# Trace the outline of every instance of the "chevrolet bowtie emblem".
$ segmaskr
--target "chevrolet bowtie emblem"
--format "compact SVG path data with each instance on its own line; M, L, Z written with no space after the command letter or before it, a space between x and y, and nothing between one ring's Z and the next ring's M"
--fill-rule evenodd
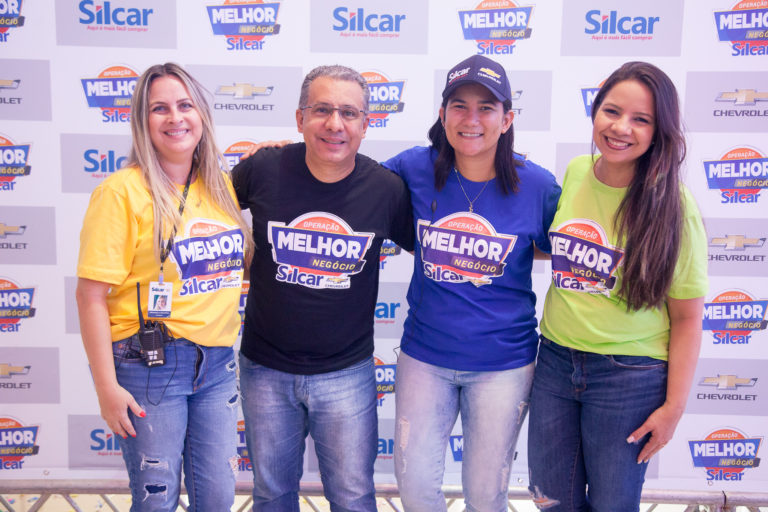
M18 88L20 84L20 80L18 79L13 80L11 79L0 79L0 89L16 89Z
M31 367L32 366L19 366L11 365L7 363L0 363L0 378L9 378L14 375L27 375Z
M756 378L740 378L735 375L719 375L716 377L706 377L701 380L700 385L709 386L715 386L719 389L728 390L734 390L738 387L753 387L758 379Z
M710 244L712 246L720 246L725 248L725 250L730 250L743 251L747 248L758 248L764 245L766 238L748 238L743 235L727 235L724 237L715 237L711 239Z
M7 234L20 235L25 232L26 226L11 226L0 222L0 239L6 238Z
M768 92L759 92L754 89L738 89L733 92L721 92L715 101L726 102L733 102L736 106L754 105L759 101L768 101Z
M270 96L274 88L273 86L265 87L262 86L258 87L248 83L236 83L230 86L226 85L219 86L216 92L217 95L231 95L237 99L253 98L255 96Z

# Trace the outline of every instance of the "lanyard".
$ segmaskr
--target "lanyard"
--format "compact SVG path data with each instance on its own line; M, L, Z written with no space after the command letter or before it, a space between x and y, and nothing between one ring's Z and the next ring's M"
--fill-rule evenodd
M169 238L164 248L163 246L162 233L160 236L161 251L160 256L160 263L159 282L162 283L164 279L163 274L163 266L173 247L177 226L174 224ZM192 171L190 169L185 185L179 207L179 216L182 216L191 181Z

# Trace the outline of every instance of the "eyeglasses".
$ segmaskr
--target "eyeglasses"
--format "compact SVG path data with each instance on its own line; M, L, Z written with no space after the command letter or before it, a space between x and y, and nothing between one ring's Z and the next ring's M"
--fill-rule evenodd
M343 121L350 122L358 120L367 113L352 106L347 106L335 107L330 104L324 103L318 103L298 108L303 111L309 109L311 117L318 119L326 119L332 115L334 111L338 111L340 117Z

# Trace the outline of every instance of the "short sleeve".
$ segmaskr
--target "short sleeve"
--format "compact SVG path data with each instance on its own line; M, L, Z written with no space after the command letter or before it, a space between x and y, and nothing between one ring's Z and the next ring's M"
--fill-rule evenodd
M394 207L391 231L389 238L401 247L407 251L414 251L414 238L413 215L409 192L407 188L400 178L396 178L398 182L398 196Z
M138 223L124 194L103 183L92 192L80 235L80 249L77 268L77 277L113 284L121 284L130 272L138 239Z
M543 196L543 205L541 215L542 218L541 233L540 237L535 240L536 246L538 249L546 253L551 253L551 247L548 233L554 218L557 208L561 193L561 187L557 184L554 175L545 170L548 176L545 190Z
M250 181L253 160L257 155L253 155L250 157L241 161L233 168L231 176L232 178L232 183L241 209L245 209L249 208L250 185Z

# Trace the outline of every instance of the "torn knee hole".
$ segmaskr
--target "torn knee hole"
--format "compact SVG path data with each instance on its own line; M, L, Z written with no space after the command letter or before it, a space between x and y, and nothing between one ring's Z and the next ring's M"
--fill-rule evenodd
M405 418L400 418L398 421L398 428L400 432L399 447L402 450L406 449L408 444L408 440L410 431L410 425L409 421Z
M154 469L161 469L168 470L169 468L168 462L160 459L159 458L149 457L143 454L140 467L141 470Z
M166 492L167 488L167 486L162 484L149 484L145 485L145 490L146 490L148 494L161 494Z
M238 394L234 394L228 401L228 405L230 408L234 407L238 404L238 400L239 398Z
M560 504L559 500L552 499L547 496L540 490L538 486L531 484L529 487L529 492L532 498L534 505L540 510L545 510L551 508Z
M233 456L229 459L229 463L235 477L236 478L237 478L239 473L238 470L239 457L237 455Z

